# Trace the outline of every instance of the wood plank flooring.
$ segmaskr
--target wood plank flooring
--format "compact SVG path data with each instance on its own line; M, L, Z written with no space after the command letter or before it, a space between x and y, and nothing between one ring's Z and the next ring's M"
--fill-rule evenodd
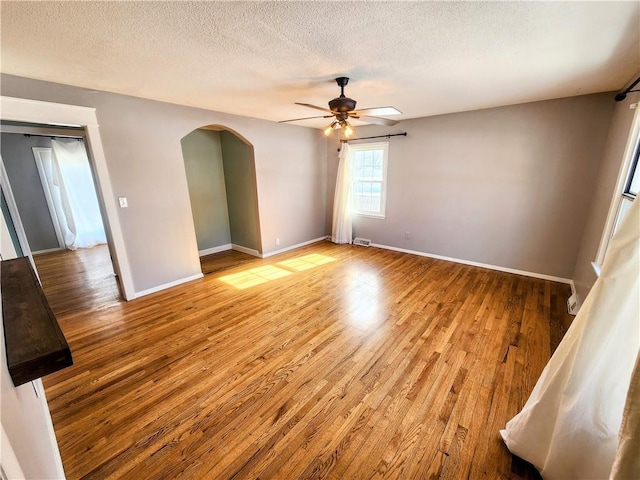
M108 308L119 305L121 297L108 250L107 245L99 245L92 248L72 251L68 250L62 250L34 256L34 260L44 289L50 303L55 305L56 314L61 315L76 312L85 312Z
M75 279L75 295L61 295L54 268L47 271L46 258L38 259L45 288L72 350L76 365L45 378L46 391L68 479L174 479L324 478L335 479L405 478L412 479L539 479L534 468L509 454L497 431L522 407L551 352L551 331L569 322L563 305L570 292L566 285L379 249L320 243L266 259L245 259L239 266L211 267L205 278L123 304L106 295L104 307L83 298L84 279Z

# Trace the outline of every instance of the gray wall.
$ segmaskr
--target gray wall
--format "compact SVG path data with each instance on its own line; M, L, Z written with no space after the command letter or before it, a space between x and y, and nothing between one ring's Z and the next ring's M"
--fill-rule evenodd
M388 177L387 218L383 220L361 217L354 219L354 235L372 239L374 243L563 278L572 278L614 106L611 94L599 94L424 118L405 121L394 127L359 127L356 137L407 131L408 137L390 138ZM329 144L328 159L335 164L328 169L334 172L336 158L335 141ZM406 231L410 231L410 240L403 238Z
M10 134L2 133L0 143L1 153L24 228L31 250L35 252L45 250L59 248L58 242L43 190L42 185L31 147L51 147L51 139L44 137L26 137L20 134Z
M583 302L597 278L590 263L595 260L615 189L617 179L624 159L623 157L635 111L629 108L630 104L640 101L640 93L629 94L626 101L615 103L615 109L595 187L592 193L592 198L585 230L580 247L576 265L572 276L581 302Z
M194 223L198 250L204 250L230 244L231 239L227 206L227 199L223 166L220 133L216 131L198 129L184 137L181 141L190 200Z
M267 252L317 238L325 235L326 142L321 132L317 130L126 96L6 75L1 75L2 95L92 107L96 108L103 146L115 197L128 196L129 208L118 210L135 290L139 292L198 274L201 270L180 140L197 128L209 125L224 125L250 141L254 147L261 238L263 249ZM275 247L276 237L281 238L281 246ZM107 198L105 202L117 202L116 198Z
M232 244L241 246L262 252L260 237L254 162L253 161L253 148L245 143L241 139L229 132L223 131L220 135L222 147L222 151L231 237Z

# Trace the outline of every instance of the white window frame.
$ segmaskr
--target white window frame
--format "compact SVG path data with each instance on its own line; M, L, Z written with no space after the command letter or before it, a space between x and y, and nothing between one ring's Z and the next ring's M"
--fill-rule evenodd
M373 143L366 143L353 145L349 144L349 153L351 157L355 152L360 151L383 150L383 174L381 183L381 188L380 213L355 209L355 184L359 181L356 175L353 159L353 156L351 161L352 167L351 175L352 179L352 214L359 216L381 219L386 219L387 180L388 160L388 142L377 142Z
M595 260L592 263L597 274L599 275L599 269L603 263L610 241L617 223L620 209L624 198L631 198L625 191L629 182L630 177L638 149L640 149L640 109L638 103L630 105L630 108L636 109L632 123L624 154L622 163L612 198L607 218Z

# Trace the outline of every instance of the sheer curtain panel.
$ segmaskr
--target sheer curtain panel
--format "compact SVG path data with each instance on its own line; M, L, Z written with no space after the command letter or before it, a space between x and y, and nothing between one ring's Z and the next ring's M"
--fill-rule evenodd
M349 157L349 147L347 143L343 143L340 152L338 172L336 182L333 211L332 238L333 242L339 244L352 244L351 194L352 195L351 165Z
M624 412L622 425L619 436L619 442L610 479L617 480L635 479L640 478L640 353L637 357L635 367L633 372Z
M54 200L56 212L58 216L65 239L65 245L68 249L87 248L107 242L89 162L83 142L76 140L52 140L52 185L57 192L58 201Z

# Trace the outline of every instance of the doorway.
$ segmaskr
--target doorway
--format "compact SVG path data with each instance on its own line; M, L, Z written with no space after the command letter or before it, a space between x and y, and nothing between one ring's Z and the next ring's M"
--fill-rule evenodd
M223 126L211 125L194 130L181 140L185 168L198 247L203 273L210 273L204 264L207 256L229 250L233 250L260 257L262 253L253 144L237 133Z
M134 299L136 295L120 222L114 201L115 197L112 187L104 153L95 108L0 96L0 121L23 122L30 124L41 124L49 126L71 126L84 128L87 144L87 150L93 171L99 199L102 210L106 233L114 269L117 273L122 294L125 300ZM7 198L9 214L16 217L17 235L25 255L32 258L27 240L21 225L19 215L12 199ZM0 160L2 189L10 191L2 163Z
M94 176L84 143L85 133L83 128L53 128L43 125L2 122L1 154L7 178L28 246L45 292L57 315L69 309L60 305L69 303L69 299L81 299L85 307L101 308L119 302L122 296L112 262L94 180Z

